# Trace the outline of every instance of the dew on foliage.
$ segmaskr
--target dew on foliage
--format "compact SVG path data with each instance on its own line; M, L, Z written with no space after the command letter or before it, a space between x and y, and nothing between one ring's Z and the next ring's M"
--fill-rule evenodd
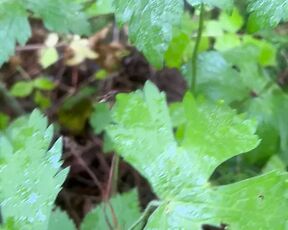
M59 157L56 155L52 155L54 156L49 157L49 161L54 169L58 169L60 165L59 162Z
M46 221L47 218L46 215L44 215L40 209L39 209L36 214L37 221L38 220L42 222Z
M31 204L35 204L33 203L37 202L39 196L35 193L31 193L27 201L27 203Z

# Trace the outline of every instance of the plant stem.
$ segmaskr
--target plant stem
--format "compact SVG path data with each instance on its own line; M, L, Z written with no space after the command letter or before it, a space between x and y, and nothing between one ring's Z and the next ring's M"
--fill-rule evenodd
M202 36L203 29L204 23L204 4L202 3L200 7L200 12L198 29L197 34L195 45L193 52L192 61L192 73L191 89L192 93L196 93L197 74L197 60L199 48Z
M4 85L0 82L0 102L2 103L11 109L17 117L18 116L23 115L25 112L22 108L18 102L9 92Z
M106 208L107 206L110 210L112 218L114 229L119 229L119 226L117 218L114 210L109 200L113 195L116 195L117 191L118 174L119 170L119 163L120 159L119 155L115 154L113 157L110 173L109 178L108 185L106 189L104 198L105 202L105 206L104 210L106 213Z
M112 181L111 192L110 190L111 194L111 195L115 195L117 192L118 177L119 173L119 163L120 159L119 155L116 154L114 159L113 166L114 167Z
M160 201L156 200L151 201L149 204L148 204L140 218L128 229L131 230L135 230L139 224L140 225L143 222L147 220L151 214L155 209L156 208L161 205Z

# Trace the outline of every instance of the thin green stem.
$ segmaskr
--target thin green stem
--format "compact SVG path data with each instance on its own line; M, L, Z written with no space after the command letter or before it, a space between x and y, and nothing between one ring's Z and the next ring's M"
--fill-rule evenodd
M18 102L10 93L2 83L0 81L0 103L4 103L2 105L9 107L14 113L17 116L23 115L25 112L22 108Z
M197 34L195 45L193 52L192 61L192 74L191 85L191 89L192 93L196 93L197 74L197 60L200 43L201 41L204 24L204 12L205 8L203 2L200 7L200 12L198 29Z
M119 170L119 163L120 159L119 155L115 154L113 157L110 173L109 178L108 185L106 191L106 199L110 199L108 198L112 196L115 195L116 195L117 191L118 178Z
M106 208L107 206L110 210L112 218L113 224L114 229L119 229L119 225L114 209L109 200L113 195L116 195L117 191L118 178L119 170L119 165L120 159L119 155L115 154L113 157L108 183L108 185L106 189L105 196L104 195L105 205L104 210L106 213Z
M140 218L127 230L133 230L138 229L137 227L141 224L146 222L151 214L155 209L156 208L159 206L160 206L161 202L157 200L154 200L152 201L148 204Z

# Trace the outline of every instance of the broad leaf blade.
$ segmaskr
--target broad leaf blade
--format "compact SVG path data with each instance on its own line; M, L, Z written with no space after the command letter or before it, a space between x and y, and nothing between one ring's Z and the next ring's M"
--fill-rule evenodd
M164 60L164 55L172 38L173 26L174 26L180 23L184 8L183 1L175 0L160 0L156 1L152 0L137 1L133 0L127 1L119 0L114 2L116 18L120 25L127 23L129 24L129 37L139 50L143 52L150 62L157 67L162 67Z
M184 103L185 113L182 115L185 117L187 125L183 142L179 147L174 136L168 109L165 100L164 95L157 90L149 81L145 86L143 93L139 91L128 95L119 95L113 113L113 118L116 124L109 127L108 132L114 143L117 151L127 161L140 171L151 183L158 196L162 198L170 197L179 192L179 187L186 188L192 188L196 186L205 184L213 171L218 165L227 159L236 155L254 148L258 143L257 138L253 134L255 130L253 124L240 117L236 117L233 121L234 112L227 110L223 112L219 109L207 108L204 106L190 108L188 104L195 104L188 94ZM232 146L229 137L215 146L206 144L207 139L211 139L210 144L219 141L219 139L228 129L230 135L237 140L231 142L237 146ZM215 125L211 124L215 121ZM228 150L230 146L231 151Z
M203 224L207 224L220 227L221 224L226 224L228 229L247 230L261 229L265 230L274 229L286 229L288 215L286 211L288 203L287 194L288 185L287 180L287 173L273 172L272 173L242 181L234 184L217 187L209 187L191 191L189 195L186 190L182 197L178 196L172 201L159 207L151 216L145 229L149 230L153 229L157 226L166 226L162 229L191 229L200 230Z
M149 180L157 195L162 199L162 203L149 219L146 229L201 229L204 224L219 227L225 225L232 229L248 230L259 229L268 230L272 226L276 229L285 229L288 215L285 210L288 204L287 193L287 174L277 171L229 185L215 187L205 183L214 169L225 160L242 152L251 150L257 146L258 140L254 133L256 124L243 118L221 104L214 106L206 102L195 101L191 95L186 95L184 102L179 104L174 109L180 108L180 113L176 115L182 122L178 123L184 130L177 143L173 135L170 118L167 111L167 107L163 95L150 83L146 83L143 93L139 91L128 95L122 95L117 98L117 102L113 112L114 125L110 126L108 132L115 144L116 149L120 155L140 171ZM263 216L271 217L263 221Z
M38 16L40 16L44 23L47 28L56 32L63 33L70 33L70 32L78 34L88 34L90 29L89 24L85 15L82 11L82 6L74 1L68 0L40 0L42 1L34 0L25 0L27 5L26 7Z
M217 166L236 155L242 153L247 152L256 147L259 144L258 137L254 134L256 130L256 123L249 120L245 120L234 111L227 107L221 102L216 105L210 105L206 102L201 104L196 102L190 94L187 94L184 99L183 103L186 120L184 126L185 128L183 140L181 144L190 154L189 155L193 164L194 178L199 177L199 181L203 176L203 183L205 183L211 175Z

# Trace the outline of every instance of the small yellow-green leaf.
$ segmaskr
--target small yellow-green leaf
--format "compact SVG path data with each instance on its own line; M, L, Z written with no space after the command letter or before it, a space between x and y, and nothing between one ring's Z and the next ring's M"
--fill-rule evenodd
M45 48L40 51L40 58L39 62L43 68L47 68L48 67L56 62L57 62L58 58L59 58L58 53L56 49L52 47L48 48Z
M18 97L24 97L28 96L32 93L34 86L32 81L18 81L18 82L14 84L10 90L10 92L13 96Z
M42 90L52 90L56 87L55 86L54 82L49 79L46 77L38 77L33 81L34 87L35 88Z

